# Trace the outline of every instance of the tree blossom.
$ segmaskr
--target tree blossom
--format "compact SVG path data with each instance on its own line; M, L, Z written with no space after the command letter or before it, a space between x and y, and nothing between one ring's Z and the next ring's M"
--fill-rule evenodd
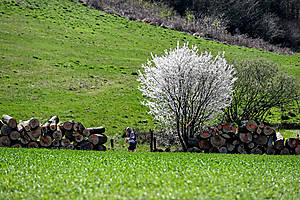
M211 53L205 52L198 53L197 45L190 48L186 43L181 48L178 41L177 48L164 51L164 55L160 56L151 54L152 59L147 61L147 64L142 65L143 72L139 71L139 80L140 84L139 89L145 97L143 104L149 107L149 113L153 115L158 122L164 127L174 134L177 134L183 149L186 150L189 138L194 137L202 126L213 121L221 114L223 109L231 103L233 90L232 86L236 79L234 77L234 70L233 66L227 64L223 54L213 57Z

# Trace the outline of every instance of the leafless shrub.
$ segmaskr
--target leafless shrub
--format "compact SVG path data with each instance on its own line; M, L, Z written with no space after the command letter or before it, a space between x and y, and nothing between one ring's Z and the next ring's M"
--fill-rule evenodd
M248 47L284 54L294 54L289 48L283 48L279 46L273 45L261 39L254 39L244 34L231 35L231 34L227 32L227 21L223 15L217 16L201 16L195 17L194 13L188 12L183 17L178 14L171 8L161 3L149 2L144 0L76 0L86 4L87 5L103 11L121 16L131 20L135 20L153 25L184 32L188 34L213 40L228 44ZM271 38L281 34L280 30L276 26L275 19L268 15L266 15L264 19L263 19L267 27ZM274 20L272 22L268 19ZM292 30L290 35L293 34Z

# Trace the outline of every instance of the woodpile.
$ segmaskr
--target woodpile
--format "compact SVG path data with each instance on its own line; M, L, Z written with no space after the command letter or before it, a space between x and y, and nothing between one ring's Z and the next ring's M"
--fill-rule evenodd
M3 115L0 121L0 127L1 131L0 138L0 147L25 148L39 148L62 149L92 150L106 151L106 148L104 145L107 141L107 137L104 133L106 128L102 127L85 128L82 123L78 122L71 121L63 122L59 122L59 118L56 116L51 117L46 123L42 125L36 118L32 118L26 121L19 121L19 123L12 117L7 115Z
M249 120L244 122L243 126L237 127L231 123L226 124L215 127L208 127L199 134L196 138L190 139L188 152L222 153L256 154L285 155L300 154L299 143L299 138L288 138L286 141L283 137L279 132L276 133L274 127L266 126L259 122L259 124L252 120Z

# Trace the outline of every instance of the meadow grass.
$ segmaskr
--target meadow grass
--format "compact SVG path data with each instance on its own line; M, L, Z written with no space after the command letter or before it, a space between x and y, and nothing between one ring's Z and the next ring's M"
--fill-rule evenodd
M19 1L1 0L0 6L0 114L8 114L19 120L24 120L34 117L44 122L52 116L57 115L63 120L71 120L80 121L86 126L105 126L109 135L119 133L127 126L138 127L141 131L156 127L151 117L147 113L147 109L141 105L142 95L137 89L137 72L150 56L150 53L162 54L164 50L177 46L177 40L182 44L187 41L191 45L198 44L200 51L210 51L215 55L219 52L226 51L225 57L230 61L237 59L252 59L263 58L277 63L281 68L299 79L300 75L300 55L280 55L270 52L229 45L194 37L183 33L128 20L119 16L108 14L69 0L34 1L30 0ZM279 121L275 117L273 121Z
M119 152L108 151L104 152L65 150L27 149L16 149L0 148L0 199L300 199L300 193L299 187L300 181L300 156L239 155L227 154L163 153L136 152L132 153L123 151Z

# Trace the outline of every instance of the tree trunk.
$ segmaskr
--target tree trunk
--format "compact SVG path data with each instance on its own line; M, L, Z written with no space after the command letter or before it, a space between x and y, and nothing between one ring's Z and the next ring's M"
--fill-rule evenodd
M11 143L11 141L9 137L10 136L3 135L5 136L0 136L0 147L10 147Z
M239 133L239 139L244 143L250 143L252 140L252 133L248 132L246 133Z
M8 116L10 115L2 115L2 122L8 126L9 127L13 129L17 128L17 124L16 119L13 119L15 118Z
M150 136L150 152L153 152L153 132L150 128L149 130Z

